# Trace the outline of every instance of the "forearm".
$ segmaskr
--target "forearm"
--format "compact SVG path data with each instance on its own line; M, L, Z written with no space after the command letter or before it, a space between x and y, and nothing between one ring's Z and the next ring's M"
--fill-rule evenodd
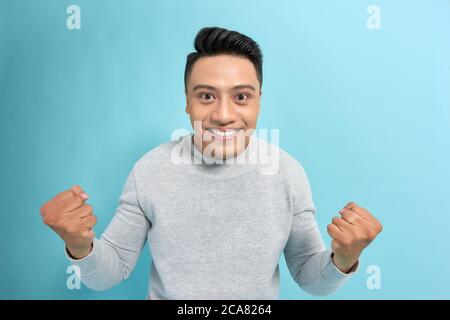
M328 295L334 293L338 288L342 286L351 275L357 268L356 264L353 269L350 270L350 273L345 273L338 269L333 262L331 255L331 251L327 250L309 256L301 266L295 277L295 280L301 288L312 295L321 296Z
M114 286L120 282L125 278L127 273L120 257L115 248L110 245L104 238L100 239L94 239L92 249L88 255L80 259L76 259L66 250L67 257L72 263L80 268L81 281L89 288L100 291L108 289Z
M338 254L333 253L331 254L332 260L333 262L338 269L342 272L347 274L354 270L355 266L358 262L359 258L357 257L353 257L347 258L349 257L344 257Z
M70 257L66 250L67 258L74 264L80 266L81 277L81 281L88 287L95 290L104 290L112 287L128 277L132 271L136 263L145 243L147 235L151 225L139 203L137 195L137 188L134 175L134 166L133 169L129 174L123 190L119 200L119 205L114 216L107 228L99 239L94 238L91 252L86 255L85 247L80 246L81 252L74 252L74 257L80 257L84 256L84 258L77 260Z

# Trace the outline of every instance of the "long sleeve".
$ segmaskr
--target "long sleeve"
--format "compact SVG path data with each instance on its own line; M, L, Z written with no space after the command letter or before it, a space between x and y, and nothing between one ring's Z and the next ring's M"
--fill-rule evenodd
M321 296L328 295L334 292L345 283L345 282L357 269L357 264L348 275L342 272L334 265L331 256L331 251L326 249L315 218L315 207L312 200L311 190L307 176L302 166L299 163L295 168L294 172L291 176L292 180L293 193L293 220L290 234L286 245L284 249L284 253L288 269L296 282L301 288L312 295Z
M88 287L95 290L104 290L112 287L128 277L134 268L145 243L147 234L152 223L146 217L139 203L138 193L133 169L128 176L121 195L119 199L119 205L113 218L99 240L95 238L93 244L93 248L89 255L79 260L75 260L70 257L66 251L67 258L75 265L79 266L81 275L81 281Z

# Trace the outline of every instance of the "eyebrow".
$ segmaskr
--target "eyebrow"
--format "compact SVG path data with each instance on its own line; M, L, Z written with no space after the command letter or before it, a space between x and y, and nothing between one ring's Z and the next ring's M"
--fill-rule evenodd
M194 86L193 91L194 91L198 89L205 89L213 91L217 91L217 88L214 87L209 85L203 84L199 84ZM248 89L252 90L256 92L256 90L253 85L248 84L244 84L242 85L238 85L233 87L232 90L247 89Z

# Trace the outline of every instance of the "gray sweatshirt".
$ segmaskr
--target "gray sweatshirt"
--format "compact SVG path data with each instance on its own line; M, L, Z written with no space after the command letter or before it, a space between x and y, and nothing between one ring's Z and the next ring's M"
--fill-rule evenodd
M357 270L357 266L348 274L344 274L333 264L330 251L326 249L315 219L315 209L308 179L302 165L282 149L253 135L245 151L230 160L218 163L203 155L192 143L192 133L176 140L165 143L151 150L136 161L126 181L113 219L99 239L95 238L91 253L83 259L75 260L66 253L67 258L80 268L82 282L88 287L95 290L105 290L119 283L130 275L147 241L152 258L149 287L147 299L279 299L279 260L283 251L291 276L301 288L313 295L325 295L333 293Z

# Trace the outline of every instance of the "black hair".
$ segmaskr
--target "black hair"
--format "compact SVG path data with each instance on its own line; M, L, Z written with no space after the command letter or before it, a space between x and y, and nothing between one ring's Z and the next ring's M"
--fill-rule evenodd
M185 90L187 90L187 83L194 64L199 58L204 57L222 54L227 54L244 57L250 60L253 64L256 70L257 77L262 87L262 68L263 56L258 44L251 38L236 31L233 31L217 27L204 27L197 34L194 41L195 52L188 54L186 64L184 78Z

